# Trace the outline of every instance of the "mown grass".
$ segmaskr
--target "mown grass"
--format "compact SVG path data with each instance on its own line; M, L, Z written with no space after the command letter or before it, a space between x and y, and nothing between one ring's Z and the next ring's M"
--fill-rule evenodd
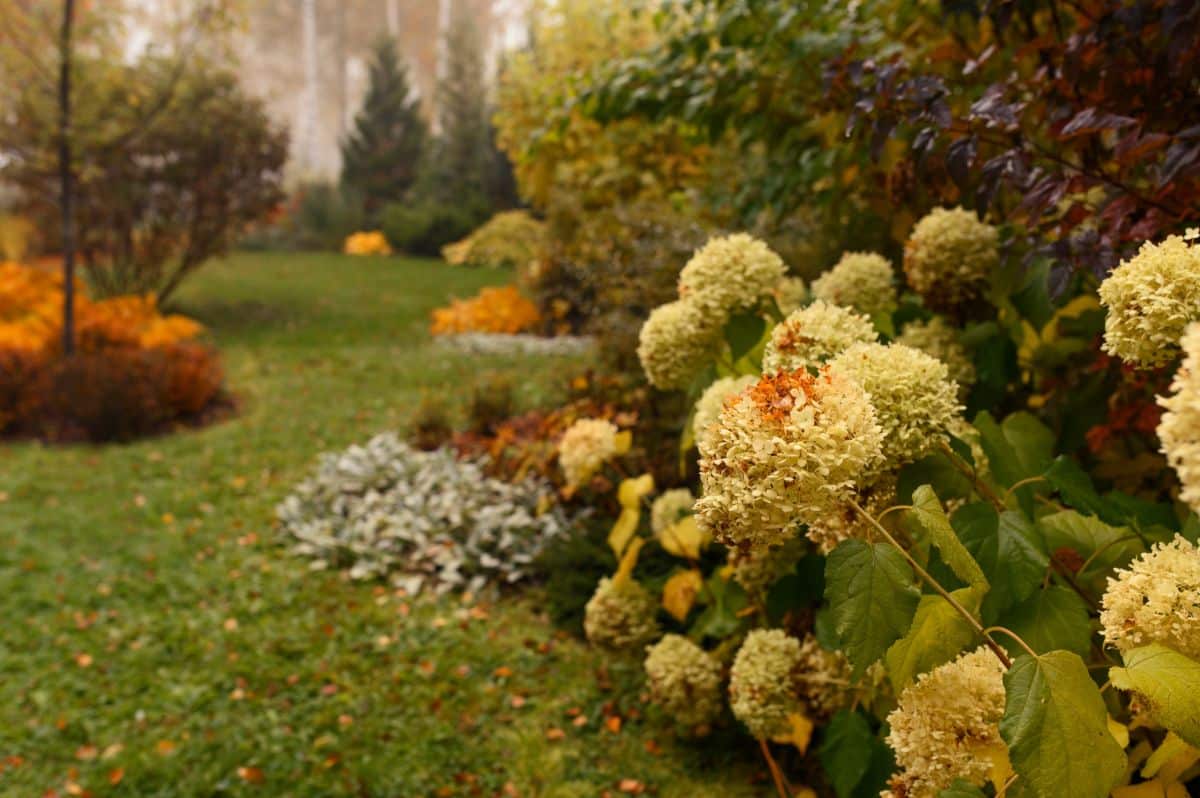
M406 796L445 795L596 796L638 783L657 796L756 795L764 789L731 761L746 755L676 744L663 720L647 716L636 692L625 688L637 665L608 668L579 642L555 632L538 612L537 591L489 605L464 603L461 598L413 601L376 584L351 583L335 573L313 572L281 547L272 532L272 507L311 466L317 454L405 424L423 395L433 395L456 411L475 380L494 370L514 376L524 406L550 400L569 370L562 361L522 359L480 361L432 346L425 331L429 310L452 295L466 295L507 275L452 269L430 262L315 255L240 255L206 270L180 295L179 308L209 325L242 406L239 416L211 427L124 446L50 448L23 442L0 450L0 795L192 796Z

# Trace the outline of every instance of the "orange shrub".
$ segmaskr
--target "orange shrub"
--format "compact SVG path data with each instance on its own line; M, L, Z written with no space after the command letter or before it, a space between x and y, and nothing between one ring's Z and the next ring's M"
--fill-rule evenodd
M510 334L515 334L531 329L540 323L541 317L536 306L522 295L514 285L483 288L477 296L466 300L453 299L449 306L434 310L431 331L433 335L441 335L472 332Z

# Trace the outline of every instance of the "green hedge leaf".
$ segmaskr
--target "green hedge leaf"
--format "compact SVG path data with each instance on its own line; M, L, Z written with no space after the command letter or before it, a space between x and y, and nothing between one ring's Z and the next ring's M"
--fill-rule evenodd
M1059 455L1043 475L1069 506L1086 514L1093 515L1110 524L1121 524L1126 517L1098 494L1090 476L1072 459L1064 455Z
M1200 746L1200 663L1170 648L1157 643L1127 651L1123 656L1125 667L1110 669L1110 679L1118 689L1137 693L1154 720L1193 746Z
M1126 756L1108 728L1108 714L1101 694L1082 659L1068 651L1054 651L1036 658L1025 655L1017 658L1004 677L1007 700L1005 712L1000 724L1001 735L1009 747L1010 761L1018 777L1006 794L1011 798L1105 798L1126 773Z
M825 599L829 604L836 634L857 676L884 655L890 645L908 630L917 609L920 593L913 571L901 553L887 543L872 544L853 539L842 542L829 556L826 563Z
M1021 513L1010 511L999 514L978 509L968 513L961 511L955 515L955 529L965 547L990 577L992 589L985 603L985 608L989 615L1002 612L1032 595L1043 582L1050 561L1044 545L1033 524Z

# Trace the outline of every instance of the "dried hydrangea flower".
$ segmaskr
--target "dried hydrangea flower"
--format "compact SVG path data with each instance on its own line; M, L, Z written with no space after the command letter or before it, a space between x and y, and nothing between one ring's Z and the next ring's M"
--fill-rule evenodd
M692 728L709 724L719 715L722 707L720 662L689 639L676 634L668 634L649 649L644 665L652 700L681 725Z
M850 695L849 666L843 654L823 650L811 635L802 642L779 629L750 631L736 656L731 669L729 692L732 711L756 739L769 739L786 736L791 730L789 715L798 714L818 719L827 717L846 703Z
M784 316L802 307L809 299L809 289L801 277L788 276L781 279L774 289L774 297L777 305Z
M916 224L905 246L904 269L908 284L933 307L952 308L977 296L992 270L999 265L998 234L995 228L979 220L975 213L961 208L948 209L940 208L933 210Z
M686 516L691 514L695 499L691 491L685 487L666 491L657 497L651 505L651 528L655 535L660 534Z
M922 675L899 696L898 707L887 716L890 731L887 741L894 752L901 772L892 778L891 786L895 794L911 798L934 798L958 778L982 787L990 778L998 758L1007 756L1007 749L1000 735L999 726L1005 707L1004 669L998 658L986 648L980 648Z
M718 419L727 399L745 390L758 381L756 376L743 376L741 377L724 377L713 382L705 391L696 402L692 424L693 436L697 441Z
M874 525L862 516L852 504L846 502L824 514L807 525L806 536L817 548L820 553L827 555L843 541L849 539L873 539L876 534ZM881 477L854 492L853 501L876 518L895 503L896 493L894 476L889 474Z
M808 306L792 313L773 330L764 352L763 372L800 369L819 365L855 343L876 341L878 336L874 327L868 317L849 309L818 300Z
M1123 652L1157 642L1194 659L1200 659L1200 548L1178 535L1172 542L1157 544L1110 578L1103 598L1100 618L1106 642Z
M717 423L699 440L702 495L694 508L700 528L727 545L756 549L782 543L795 535L797 522L807 522L835 505L854 487L855 477L879 464L883 433L873 407L862 387L854 380L824 369L817 377L801 370L764 375L754 386L728 400Z
M895 273L892 263L877 253L846 252L833 267L813 282L812 293L815 298L836 305L853 309L867 315L891 313L897 306Z
M594 594L585 607L584 628L587 639L595 645L615 650L634 649L645 645L658 636L659 628L656 620L657 604L653 596L635 581L629 578L614 578L604 577L600 581Z
M1178 475L1182 486L1180 499L1200 513L1200 324L1192 324L1187 329L1181 342L1185 357L1171 385L1172 396L1159 398L1159 402L1166 410L1157 429L1163 452Z
M957 399L957 386L950 380L946 364L922 352L901 344L860 343L854 345L830 361L829 370L858 382L869 395L884 433L883 452L889 470L917 460L937 447L949 427L962 411Z
M559 461L568 485L579 487L587 482L607 461L618 454L618 428L610 422L602 419L579 419L564 434L558 446Z
M711 313L695 303L687 301L675 301L655 308L641 328L637 352L644 372L651 384L662 390L673 390L686 388L713 358L721 342L721 334L724 318Z
M976 378L975 366L962 342L959 332L940 316L936 316L927 321L913 321L906 325L895 342L914 348L940 360L947 365L949 376L959 385L959 398L965 398Z
M781 578L794 570L796 565L806 552L802 538L796 537L778 546L741 550L735 549L730 552L728 562L732 569L732 578L749 594L762 598L768 588Z
M1177 236L1171 236L1160 244L1144 243L1135 256L1122 262L1102 283L1099 289L1100 302L1106 309L1104 350L1135 366L1150 368L1165 365L1176 357L1183 332L1190 322L1200 320L1200 248Z
M726 317L739 311L753 309L765 298L769 296L786 273L786 268L781 258L765 243L745 233L740 233L711 239L693 255L680 273L679 282L679 297L692 302L723 322Z

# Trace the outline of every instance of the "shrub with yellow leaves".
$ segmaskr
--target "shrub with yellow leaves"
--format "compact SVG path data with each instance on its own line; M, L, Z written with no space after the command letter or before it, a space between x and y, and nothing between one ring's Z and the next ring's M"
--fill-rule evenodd
M343 254L358 256L386 256L392 254L392 249L384 234L379 231L361 231L352 234L346 238L343 244Z
M499 334L516 334L535 328L542 320L536 306L522 295L514 284L500 287L486 287L475 297L466 300L454 299L449 306L433 310L431 332L434 336L473 332Z

